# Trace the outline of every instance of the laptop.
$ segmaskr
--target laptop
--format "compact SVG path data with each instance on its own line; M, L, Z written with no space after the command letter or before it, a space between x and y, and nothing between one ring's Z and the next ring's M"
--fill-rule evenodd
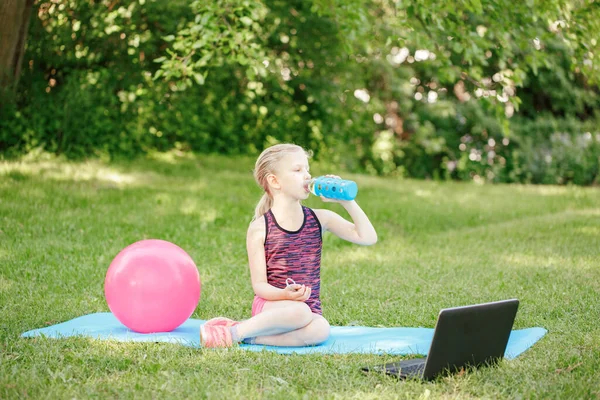
M363 367L362 372L382 372L402 379L411 378L431 380L440 375L457 372L465 368L486 365L492 365L503 358L516 315L519 303L518 299L511 299L501 301L444 309L440 311L429 351L427 357L400 361L377 366Z

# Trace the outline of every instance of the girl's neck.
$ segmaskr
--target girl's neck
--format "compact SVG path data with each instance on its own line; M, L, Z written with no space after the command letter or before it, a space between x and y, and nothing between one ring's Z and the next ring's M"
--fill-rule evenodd
M301 204L299 200L287 198L283 196L275 196L273 200L273 204L271 208L273 213L277 216L281 218L292 218L303 215Z

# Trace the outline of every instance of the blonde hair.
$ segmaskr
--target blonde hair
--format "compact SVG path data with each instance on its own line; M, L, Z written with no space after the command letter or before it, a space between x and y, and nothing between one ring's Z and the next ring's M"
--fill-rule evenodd
M293 144L278 144L267 148L260 154L255 164L255 167L253 172L255 180L257 183L265 192L256 206L254 216L252 220L253 221L265 214L273 205L273 198L270 192L267 180L267 175L276 173L276 165L283 157L291 153L301 151L305 153L309 158L309 154L300 146Z

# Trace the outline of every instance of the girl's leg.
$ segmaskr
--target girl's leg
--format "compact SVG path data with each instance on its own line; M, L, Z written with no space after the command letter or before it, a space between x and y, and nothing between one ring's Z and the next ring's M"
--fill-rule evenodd
M248 338L255 338L254 343L279 346L301 346L318 344L323 342L329 337L329 323L321 316L313 313L305 303L294 301L267 301L263 307L262 312L249 319L233 325L229 325L229 320L222 324L202 325L200 331L200 338L202 347L229 347L233 344L232 340L241 340ZM233 333L235 329L235 339Z
M247 320L241 321L237 326L237 332L241 339L260 336L278 334L298 329L308 325L312 320L312 312L306 303L296 301L283 300L279 301L266 301L260 313Z
M254 343L279 346L301 346L321 343L326 340L329 335L329 323L321 316L313 313L305 303L294 301L267 301L264 305L261 313L248 320L243 321L236 326L239 339L256 338Z
M313 313L313 319L309 324L302 328L280 334L267 336L260 336L255 338L255 343L259 344L277 346L286 346L290 347L316 345L325 342L329 336L330 330L330 326L327 320L320 315Z

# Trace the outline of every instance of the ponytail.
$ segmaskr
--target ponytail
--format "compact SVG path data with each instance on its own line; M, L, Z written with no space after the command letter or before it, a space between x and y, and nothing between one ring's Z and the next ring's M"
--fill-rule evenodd
M263 215L272 207L273 203L273 198L266 192L265 192L259 201L255 209L254 217L253 217L252 221L253 221L259 218Z

